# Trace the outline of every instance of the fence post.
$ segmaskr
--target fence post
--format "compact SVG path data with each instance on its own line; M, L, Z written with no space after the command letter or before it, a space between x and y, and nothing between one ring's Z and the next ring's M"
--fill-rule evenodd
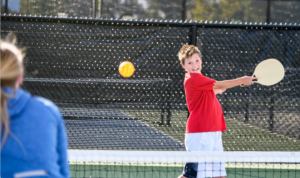
M94 18L96 17L96 0L92 0L92 10L91 17Z
M5 0L4 11L4 13L8 14L8 0ZM1 2L2 2L2 1L1 0Z
M266 20L267 24L270 24L270 20L271 8L271 0L268 0L267 3L267 9L266 14L267 12L266 16L267 14Z
M191 33L190 44L195 45L196 47L197 43L196 45L197 41L197 26L195 25L194 24L191 28Z
M184 22L186 18L186 0L183 0L182 5L182 21Z
M270 111L269 122L269 130L272 131L273 131L274 123L274 102L275 104L274 93L272 89L272 95L271 97L269 111Z

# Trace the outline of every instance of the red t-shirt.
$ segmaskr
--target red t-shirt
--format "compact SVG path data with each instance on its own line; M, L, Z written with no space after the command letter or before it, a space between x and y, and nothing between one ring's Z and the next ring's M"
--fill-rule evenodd
M188 107L190 114L186 127L186 133L208 132L221 131L226 130L226 126L221 105L216 97L214 92L213 87L216 81L207 77L206 77L198 73L194 73L188 74L188 72L185 76L184 87L185 87L186 99Z

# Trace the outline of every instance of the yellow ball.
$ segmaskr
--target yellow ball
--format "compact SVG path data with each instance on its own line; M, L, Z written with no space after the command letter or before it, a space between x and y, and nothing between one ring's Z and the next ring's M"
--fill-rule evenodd
M120 75L126 78L132 76L134 72L135 69L133 64L132 63L128 61L126 61L122 62L119 66L119 71Z

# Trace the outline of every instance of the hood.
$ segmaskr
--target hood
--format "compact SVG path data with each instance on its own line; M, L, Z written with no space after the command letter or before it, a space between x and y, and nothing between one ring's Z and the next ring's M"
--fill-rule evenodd
M10 96L14 96L12 98L8 98L7 105L8 112L10 117L13 117L14 115L18 115L24 108L29 100L31 96L29 93L21 89L13 90L15 89L7 88L3 88L2 90L6 93L12 95Z

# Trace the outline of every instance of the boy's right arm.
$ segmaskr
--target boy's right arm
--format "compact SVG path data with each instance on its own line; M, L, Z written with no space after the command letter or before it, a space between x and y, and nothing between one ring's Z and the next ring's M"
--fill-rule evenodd
M249 85L253 84L253 80L255 79L259 79L256 77L245 76L243 77L231 80L217 81L216 82L213 88L214 89L225 89L230 88L241 85Z

